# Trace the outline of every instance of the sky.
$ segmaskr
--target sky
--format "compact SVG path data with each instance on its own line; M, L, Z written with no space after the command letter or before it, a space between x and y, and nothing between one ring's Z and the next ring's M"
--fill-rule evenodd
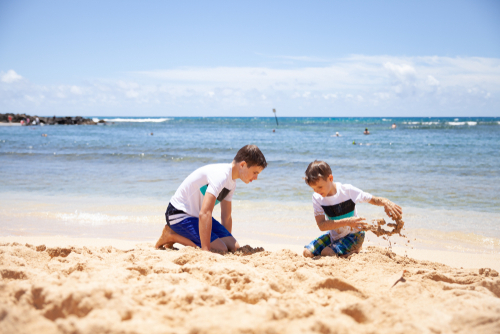
M0 112L26 113L31 115L98 116L272 116L273 107L280 116L354 117L500 116L500 0L343 1L94 1L0 0Z

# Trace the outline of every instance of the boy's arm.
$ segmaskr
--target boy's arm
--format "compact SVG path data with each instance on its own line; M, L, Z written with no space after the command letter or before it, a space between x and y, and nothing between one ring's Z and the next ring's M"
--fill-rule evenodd
M232 217L231 213L232 209L231 201L228 201L224 200L220 203L221 207L221 223L231 234L232 232Z
M365 221L366 219L362 217L355 217L345 218L338 220L327 220L325 215L314 216L318 226L321 231L326 231L346 226L359 229L361 230L369 225Z
M202 207L199 214L199 230L201 245L202 250L210 251L210 244L212 225L212 212L216 202L216 198L213 194L206 192L202 203Z
M383 206L386 213L389 216L394 220L397 220L402 218L402 208L391 201L385 198L373 196L369 203L373 205L379 206Z

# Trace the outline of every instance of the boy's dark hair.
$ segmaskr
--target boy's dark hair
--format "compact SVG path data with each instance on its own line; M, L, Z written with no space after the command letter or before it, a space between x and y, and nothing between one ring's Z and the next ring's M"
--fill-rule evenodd
M304 179L307 185L315 184L320 178L324 180L328 180L327 179L332 173L330 166L326 163L327 162L315 160L309 164L305 172L305 177Z
M256 145L246 145L239 150L233 160L237 163L244 161L246 162L248 168L255 166L259 166L263 168L267 168L267 163L265 158L263 154L260 150Z

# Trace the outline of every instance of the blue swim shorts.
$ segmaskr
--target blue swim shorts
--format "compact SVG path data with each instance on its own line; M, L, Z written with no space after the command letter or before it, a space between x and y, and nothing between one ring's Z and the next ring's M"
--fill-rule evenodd
M350 253L361 246L365 238L365 234L364 230L359 232L349 234L344 237L337 240L331 241L330 234L326 233L315 239L309 244L304 247L307 249L315 256L321 255L322 250L329 246L333 250L336 255L340 256L345 255Z
M195 217L189 217L175 224L171 224L170 227L173 231L182 236L194 242L197 246L201 248L201 242L199 232L199 218ZM232 236L232 234L220 223L212 217L212 228L210 242L212 242L217 239Z

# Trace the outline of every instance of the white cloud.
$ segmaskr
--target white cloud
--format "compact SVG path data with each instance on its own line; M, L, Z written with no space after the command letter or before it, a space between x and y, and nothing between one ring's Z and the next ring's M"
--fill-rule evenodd
M11 69L12 70L8 70L4 75L2 71L1 77L1 81L7 83L12 83L23 79L23 77L15 72L15 71Z
M439 81L431 75L428 75L427 77L427 81L426 81L429 86L437 86L439 85Z
M415 68L407 64L393 64L392 62L388 62L384 64L384 67L397 77L401 79L413 78L416 76L416 72Z
M0 106L16 107L20 110L35 104L41 108L60 108L64 113L68 106L84 111L79 113L95 115L99 112L110 114L109 110L122 115L135 115L139 106L150 115L157 113L172 115L251 115L265 114L274 107L279 108L282 115L332 115L332 103L337 116L378 114L386 116L431 115L449 113L455 115L498 115L500 108L500 59L471 57L467 58L432 57L403 57L354 55L349 57L335 60L326 65L288 68L248 67L189 67L128 73L127 78L109 78L78 85L38 86L23 80L23 85L12 86L2 79L3 87L0 82ZM23 96L30 96L33 101L28 102Z
M125 93L126 97L131 98L137 98L139 95L139 93L133 90L130 90Z
M77 95L82 95L83 93L82 89L80 87L76 86L73 85L72 87L71 85L70 92Z

